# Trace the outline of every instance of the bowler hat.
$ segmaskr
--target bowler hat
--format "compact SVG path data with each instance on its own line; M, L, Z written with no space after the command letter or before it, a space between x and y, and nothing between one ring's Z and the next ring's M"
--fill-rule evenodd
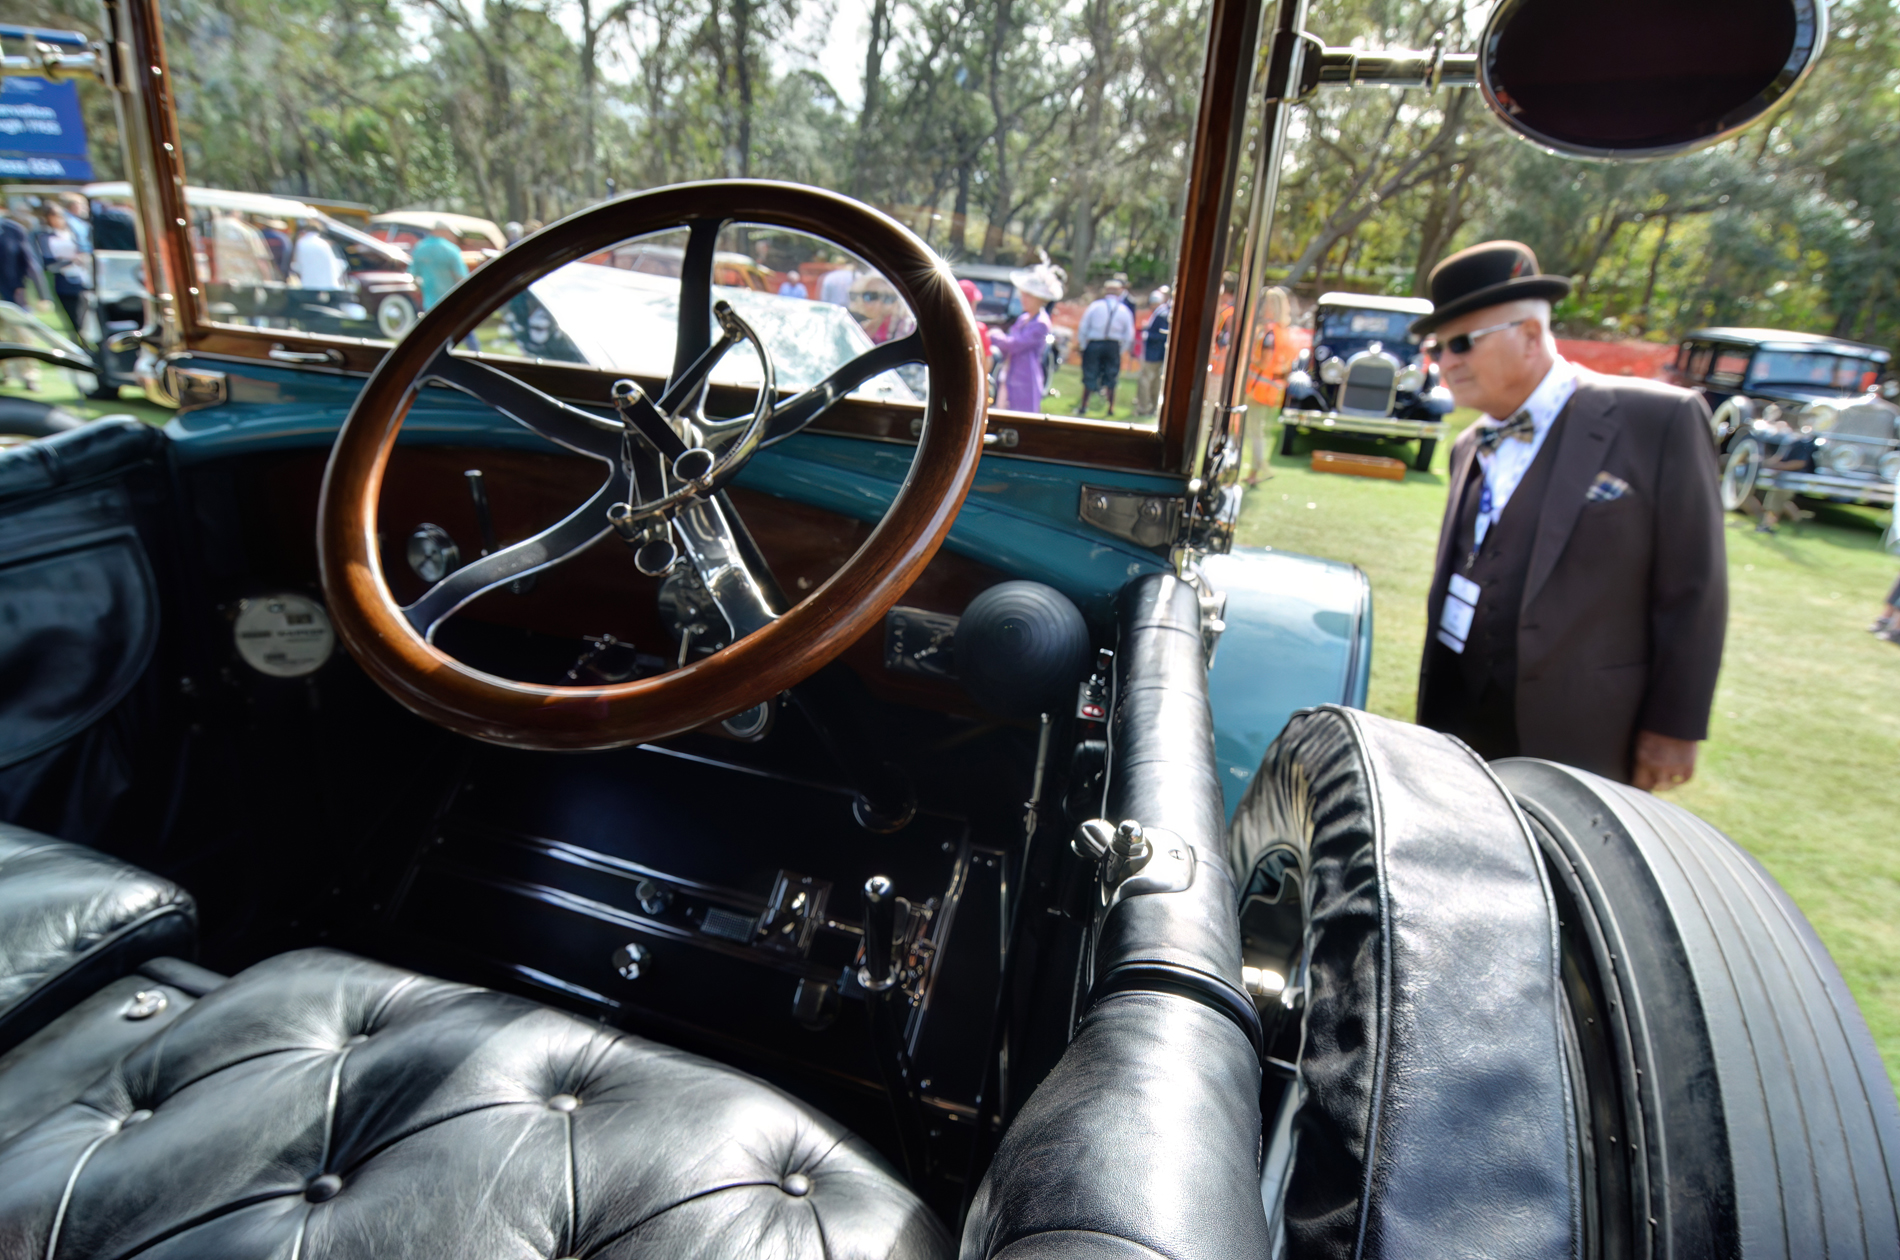
M1412 335L1422 336L1450 320L1468 312L1523 299L1539 298L1554 301L1570 293L1571 283L1567 277L1540 274L1536 257L1530 248L1516 241L1491 241L1467 248L1440 261L1429 274L1428 289L1435 310L1410 324Z

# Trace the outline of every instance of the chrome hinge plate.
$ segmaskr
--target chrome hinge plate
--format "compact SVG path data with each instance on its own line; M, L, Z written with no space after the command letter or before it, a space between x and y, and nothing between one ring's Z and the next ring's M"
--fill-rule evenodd
M1165 550L1175 541L1184 509L1183 499L1165 495L1086 485L1081 486L1078 513L1083 522L1112 535L1146 548Z

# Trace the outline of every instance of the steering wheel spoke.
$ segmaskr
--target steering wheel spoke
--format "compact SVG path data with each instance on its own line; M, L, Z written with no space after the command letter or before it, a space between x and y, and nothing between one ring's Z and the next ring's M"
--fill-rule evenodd
M722 218L697 218L687 224L689 235L682 262L678 303L678 326L672 380L681 383L690 368L697 365L711 342L713 317L712 290L719 235L729 221Z
M522 427L579 454L611 463L620 458L619 422L605 420L559 400L486 363L453 355L445 346L425 369L422 380L438 380L492 407Z
M765 582L751 571L724 507L716 497L693 502L679 511L673 519L674 534L695 574L728 623L734 641L772 624L779 616Z
M445 576L411 604L401 609L406 621L427 641L431 642L442 623L480 595L532 573L558 565L593 544L611 530L607 509L628 497L629 484L624 471L617 468L604 485L585 503L554 525L526 539L489 553Z
M924 362L923 342L919 333L914 331L905 337L882 344L857 356L834 371L826 378L776 407L767 425L762 445L770 445L801 430L865 382L883 373L907 364Z

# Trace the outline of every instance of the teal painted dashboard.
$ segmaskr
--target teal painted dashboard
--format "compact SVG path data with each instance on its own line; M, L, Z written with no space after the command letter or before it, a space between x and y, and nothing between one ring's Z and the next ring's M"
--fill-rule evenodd
M1364 706L1371 651L1371 606L1364 575L1351 566L1263 548L1242 548L1207 561L1208 576L1227 596L1226 625L1210 674L1218 759L1230 814L1271 740L1295 710L1330 701ZM1083 523L1077 515L1083 486L1179 496L1180 478L987 454L945 546L1016 576L1048 583L1074 599L1101 638L1110 632L1114 595L1130 578L1166 567L1163 557ZM178 415L166 426L177 456L186 466L241 455L329 447L361 384L357 376L232 361L202 362L225 372L228 402ZM909 470L914 448L908 444L805 432L759 452L738 477L740 486L867 521L880 520ZM483 446L546 452L557 447L465 395L439 388L424 390L405 419L401 441L421 445Z

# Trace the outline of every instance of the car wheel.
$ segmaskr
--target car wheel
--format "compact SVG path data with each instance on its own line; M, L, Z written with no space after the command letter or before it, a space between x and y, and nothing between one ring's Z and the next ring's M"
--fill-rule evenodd
M1527 815L1543 849L1558 910L1573 1073L1579 1085L1581 1146L1585 1154L1585 1254L1655 1254L1784 1257L1824 1248L1862 1255L1900 1255L1900 1109L1871 1036L1837 968L1803 916L1766 871L1719 831L1676 805L1584 772L1547 762L1507 759L1493 768Z
M1279 454L1284 457L1293 457L1296 453L1297 430L1291 425L1283 423L1279 445Z
M376 322L380 335L391 340L400 339L417 320L417 310L412 298L400 292L383 295L376 307Z
M4 397L0 399L0 442L10 439L33 439L48 436L83 426L87 421L83 417L56 405L27 399Z
M1422 439L1419 443L1414 465L1415 470L1429 473L1437 444L1436 439Z
M1711 415L1710 424L1712 440L1716 449L1720 451L1734 434L1743 428L1748 418L1744 413L1744 407L1733 397L1722 402Z
M1745 437L1735 442L1729 451L1723 466L1720 485L1720 497L1724 509L1731 512L1740 510L1753 492L1761 468L1762 454L1760 444L1752 438Z

